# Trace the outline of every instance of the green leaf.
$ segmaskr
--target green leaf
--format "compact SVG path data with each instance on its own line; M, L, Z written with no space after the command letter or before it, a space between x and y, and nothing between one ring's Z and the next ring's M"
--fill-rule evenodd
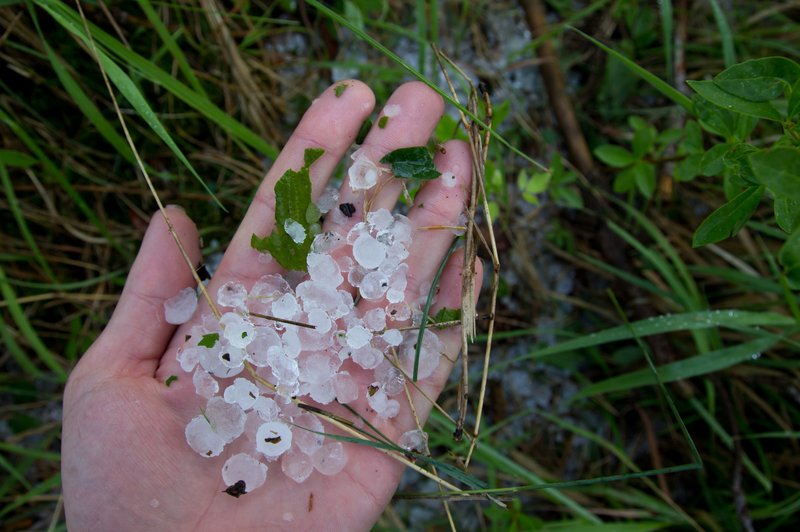
M742 116L715 105L698 94L695 94L692 99L694 116L696 116L703 128L715 134L725 138L730 138L736 135L737 116ZM702 148L702 141L700 145Z
M716 372L752 359L779 341L780 337L774 336L768 336L737 345L681 360L657 368L661 381L667 383ZM656 377L650 369L643 369L592 384L582 389L574 398L588 397L604 393L627 390L656 384Z
M170 387L172 383L178 380L178 376L176 375L170 375L165 381L165 385L166 387Z
M268 252L280 265L289 270L307 271L307 258L314 236L319 230L318 220L320 215L312 200L311 193L312 189L309 171L310 167L325 151L316 147L304 150L304 166L297 170L288 169L275 184L275 223L272 233L266 237L251 236L251 246L261 252ZM301 225L305 233L303 240L297 243L286 231L286 224L295 222Z
M754 102L764 102L778 98L788 86L792 86L800 80L800 65L789 59L782 57L769 57L760 59L749 60L732 66L716 76L714 80L715 84L725 91L741 98Z
M201 340L198 342L198 346L205 347L209 349L213 348L213 347L219 339L219 333L210 333L202 336Z
M32 166L38 162L35 158L25 153L14 150L10 150L0 149L0 163L11 167L28 168Z
M594 153L596 157L609 166L617 168L623 168L630 165L638 159L631 152L624 148L619 146L606 144L595 148Z
M774 202L774 214L777 222L781 229L787 233L791 234L800 227L800 198L792 197L781 195L776 195Z
M431 154L426 147L419 146L398 149L390 152L381 159L381 163L391 165L392 172L396 177L403 178L412 178L428 180L438 178L442 174L435 168Z
M456 308L452 308L442 307L436 315L431 318L433 323L437 324L456 321L461 319L461 309Z
M701 128L697 122L693 120L688 120L684 128L684 139L680 145L680 152L685 153L694 154L703 153L705 149L704 146Z
M621 171L615 178L613 184L613 191L616 193L625 193L633 190L636 185L636 173L634 167L632 166Z
M780 122L784 119L779 112L769 102L752 102L734 95L718 87L714 81L687 81L690 87L707 100L716 105L724 109L742 114Z
M724 156L731 148L732 144L724 143L722 144L718 144L709 149L703 156L700 166L702 175L707 176L713 176L718 175L725 169Z
M764 186L757 186L748 188L713 212L704 220L693 236L692 247L698 247L720 241L735 235L748 220L758 205L764 193Z
M632 145L634 157L641 158L650 151L658 135L656 129L648 125L648 126L636 128L634 134Z
M527 172L521 170L518 176L517 183L524 199L531 204L537 205L539 201L537 195L547 190L549 184L551 179L551 173L545 172L537 172L528 177Z
M787 107L787 114L790 119L795 118L800 112L800 80L793 85L791 93L791 97L789 99Z
M701 174L701 165L703 157L703 154L695 153L687 156L684 160L677 164L674 170L674 178L680 182L686 182L691 180Z
M774 195L800 199L800 149L789 147L778 147L768 150L764 150L750 155L749 160L754 173L761 183L767 186Z
M656 175L655 166L649 163L645 163L640 161L634 165L633 170L635 177L635 182L638 189L642 195L648 198L651 198L655 190L656 184Z
M347 83L342 83L338 85L337 85L334 90L335 95L337 98L341 97L349 86Z

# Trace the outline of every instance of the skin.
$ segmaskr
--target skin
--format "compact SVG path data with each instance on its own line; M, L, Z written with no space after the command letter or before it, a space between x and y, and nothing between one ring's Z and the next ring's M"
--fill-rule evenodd
M226 458L238 450L230 444L221 456L210 459L198 455L186 443L183 429L204 402L195 394L190 375L181 371L175 356L189 329L209 310L202 305L191 322L177 327L164 322L163 302L194 282L160 212L153 216L110 323L72 372L65 392L62 449L62 469L66 516L70 530L171 530L369 530L390 501L404 467L373 448L345 443L349 461L344 470L333 477L315 473L300 485L280 473L280 462L270 462L266 485L237 499L225 494L220 469ZM313 103L260 187L208 288L211 295L224 282L237 278L248 287L265 273L282 273L280 265L250 249L250 236L270 234L274 221L274 184L287 168L300 168L305 148L322 146L325 155L310 168L314 195L322 194L332 171L352 143L375 104L374 95L365 84L351 79L339 97L331 86ZM408 216L416 229L409 259L408 294L416 294L431 281L453 239L452 231L418 229L438 225L456 225L466 202L472 162L466 144L449 141L434 159L438 169L456 174L456 185L448 188L440 179L425 184ZM444 110L441 98L421 83L408 83L398 88L386 104L399 104L402 112L370 132L363 146L374 162L393 149L425 144ZM444 386L460 347L460 331L452 329L439 333L447 351L434 375L420 383L427 396L435 398ZM433 312L442 307L459 308L463 258L456 252L446 266ZM352 405L393 439L416 426L407 401L400 395L401 411L397 417L386 422L368 411L365 398ZM167 207L166 213L195 266L201 260L196 226L179 207ZM345 182L339 202L352 202L357 210L352 218L329 214L324 229L345 232L362 218L364 192L353 192ZM371 209L392 208L402 190L397 179L369 192ZM415 391L411 396L422 423L430 411L430 402ZM365 390L372 378L348 361L347 368ZM170 374L180 377L169 388L163 383ZM482 278L479 263L476 279Z

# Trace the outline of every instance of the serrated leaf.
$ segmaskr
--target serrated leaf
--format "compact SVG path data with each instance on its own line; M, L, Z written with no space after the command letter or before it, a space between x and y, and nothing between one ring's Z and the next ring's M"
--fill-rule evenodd
M619 146L611 145L602 145L593 150L596 157L609 166L618 168L622 168L628 166L636 161L636 157L628 150Z
M757 186L748 188L713 212L704 220L693 236L692 247L699 247L726 239L735 235L748 220L758 205L764 193L765 186Z
M219 339L219 333L210 333L202 336L201 340L198 342L198 346L205 347L209 349L213 348L216 343Z
M411 147L394 150L383 157L380 162L384 164L391 164L392 173L397 177L402 178L411 178L428 180L438 178L442 174L435 168L432 157L427 147Z
M788 147L779 147L768 150L763 150L753 154L749 158L752 170L761 183L767 186L773 194L793 198L800 198L800 149Z
M283 267L289 270L307 271L307 257L314 237L319 228L319 211L313 203L311 195L312 188L308 169L325 151L319 148L308 148L304 154L304 166L296 171L288 168L275 185L275 223L272 233L266 237L260 237L254 234L251 237L251 247L261 252L268 252ZM297 242L287 233L285 228L287 221L294 221L301 225L305 231L305 237L301 242Z

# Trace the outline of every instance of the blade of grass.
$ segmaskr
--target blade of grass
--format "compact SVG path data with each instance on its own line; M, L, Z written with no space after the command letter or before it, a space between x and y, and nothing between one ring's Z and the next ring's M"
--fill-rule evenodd
M163 125L133 81L122 69L101 50L95 48L97 59L111 81L151 129L173 153L184 166L195 178L223 211L227 211L220 201L197 172ZM60 12L47 6L44 7L53 18L77 37L91 50L92 46L89 38L82 27L65 18ZM40 5L50 3L46 1L39 1Z
M23 475L20 471L16 469L12 463L7 460L4 456L0 455L0 467L8 471L9 475L19 482L21 484L28 490L32 489L32 485L30 483Z
M34 378L42 377L42 373L30 359L16 341L2 316L0 316L0 338L11 356L24 372Z
M203 87L194 73L181 49L178 45L173 36L167 29L156 12L149 0L138 0L139 5L173 57L178 65L178 67L192 87L198 94L207 99L209 99Z
M8 503L0 512L0 517L1 517L9 513L14 509L26 503L37 496L44 494L60 486L61 482L61 477L60 473L56 473L51 477L33 487L24 494L14 499L13 502Z
M58 183L82 213L108 241L111 245L127 259L131 261L132 257L129 250L122 246L107 228L72 185L70 180L39 146L37 142L22 128L6 109L0 107L0 120L7 125L44 166L48 175Z
M669 84L643 68L627 57L580 30L572 26L567 27L585 38L610 55L616 58L631 71L653 87L663 95L678 105L684 108L688 113L692 114L693 110L691 100L674 88Z
M29 228L22 212L11 181L9 174L3 161L0 159L0 177L8 203L8 207L12 214L22 235L32 252L35 260L40 266L48 278L53 282L57 281L55 274L41 252Z
M128 270L125 268L102 274L92 278L80 281L60 283L44 283L25 281L14 279L8 279L9 284L23 288L29 288L50 291L67 291L78 290L94 286L101 283L117 278L121 281L124 281L124 277Z
M43 363L53 372L60 382L66 382L67 378L67 373L63 368L54 355L43 343L28 320L18 302L15 294L11 286L8 282L4 269L0 266L0 290L6 303L8 310L22 335Z
M630 326L624 325L589 334L529 353L495 365L494 369L500 369L512 363L533 359L539 360L557 354L602 345L607 343L669 332L698 330L719 327L734 328L751 326L778 327L786 327L796 324L792 318L781 314L769 312L752 312L733 309L729 310L712 310L665 315L646 319L631 323Z
M725 446L730 450L734 450L734 442L732 436L723 428L712 414L695 398L690 398L689 401L691 405L710 427L712 431L717 435ZM759 470L748 456L743 451L742 456L742 462L745 467L762 486L768 492L772 492L772 482L766 475Z
M673 8L671 0L659 0L658 2L660 9L662 33L662 40L665 62L666 77L670 85L674 84L674 79L673 22Z
M726 16L717 0L708 0L713 12L714 17L719 31L720 38L722 42L722 46L724 62L726 67L730 67L736 63L736 58L733 35Z
M36 11L30 3L29 10L31 17L47 56L60 82L73 101L111 146L129 162L135 162L130 149L125 141L110 122L106 120L104 116L83 90L78 82L72 77L62 59L53 51L40 27Z
M98 43L125 64L140 73L143 77L156 84L161 86L182 101L202 114L229 134L272 160L276 159L280 150L268 143L256 133L186 85L175 79L171 74L164 71L140 55L128 49L116 39L90 22L89 27L93 37ZM72 33L74 30L85 35L80 19L77 13L62 2L55 0L35 0L37 4L51 14L58 14L61 18L56 20Z
M416 345L412 380L417 383L418 377L418 370L425 329L426 329L431 305L435 294L437 285L445 267L450 257L456 249L459 241L460 240L455 238L444 258L440 264L438 269L433 279L422 314Z
M667 383L713 373L752 359L758 354L768 349L777 343L778 339L770 337L764 337L726 348L706 353L660 366L657 368L662 381ZM639 370L614 377L586 386L573 396L573 400L611 392L626 391L645 386L655 384L655 378L649 370Z

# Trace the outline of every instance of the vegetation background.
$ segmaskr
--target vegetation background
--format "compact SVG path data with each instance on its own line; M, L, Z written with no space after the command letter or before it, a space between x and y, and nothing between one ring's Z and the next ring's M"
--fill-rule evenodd
M775 90L720 103L719 83L697 87L718 92L698 99L686 80L705 81L746 59L780 56L796 61L800 52L800 3L722 0L466 1L447 0L243 1L80 1L136 146L163 201L183 205L200 227L209 264L224 248L260 179L317 92L340 78L358 77L370 85L382 103L399 82L421 76L447 89L430 43L436 43L492 100L495 132L550 171L545 172L498 142L491 144L485 177L501 264L495 338L488 372L482 434L468 472L491 488L522 487L496 493L509 507L503 510L479 494L448 502L458 529L648 530L662 528L790 530L800 522L800 367L798 353L797 238L799 164L795 72L786 62L749 76L740 87ZM0 181L0 292L0 521L3 530L64 530L59 470L60 397L69 370L105 325L155 205L122 132L75 2L0 0ZM442 530L450 528L433 484L409 474L376 529ZM468 447L452 440L452 424L437 414L428 425L433 455L459 465ZM470 423L474 423L483 363L483 334L470 353ZM436 133L438 142L462 135L455 106L450 106ZM440 402L451 415L457 412L457 374ZM695 235L703 220L725 203L726 209ZM463 102L465 86L450 69ZM380 45L398 54L401 64L386 55ZM492 312L483 298L478 315Z

